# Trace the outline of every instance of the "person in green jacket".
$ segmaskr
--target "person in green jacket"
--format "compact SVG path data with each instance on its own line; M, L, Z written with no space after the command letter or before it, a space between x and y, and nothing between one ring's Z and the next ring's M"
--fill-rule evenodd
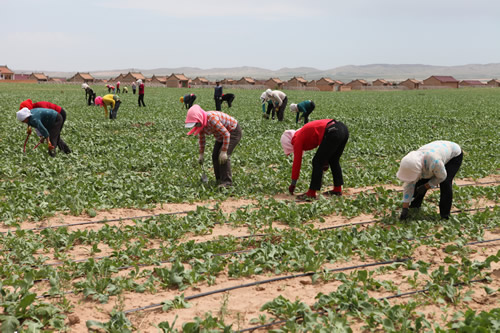
M304 118L304 124L307 124L309 120L309 116L313 111L315 108L315 103L311 100L307 100L297 104L293 104L293 102L290 106L290 110L295 113L296 113L296 124L297 124L300 118Z
M67 154L71 152L69 148L60 136L64 121L60 113L56 112L55 110L42 108L35 108L31 110L25 107L20 110L16 113L16 118L20 121L27 124L32 127L33 127L39 131L43 140L47 140L49 152L49 155L53 157L56 155L55 147L59 146L67 148L62 150ZM32 129L28 126L28 134Z

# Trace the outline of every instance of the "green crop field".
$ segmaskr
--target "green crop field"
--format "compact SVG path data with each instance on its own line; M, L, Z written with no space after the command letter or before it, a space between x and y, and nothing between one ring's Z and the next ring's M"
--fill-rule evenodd
M202 109L213 110L213 89L177 89L146 86L145 108L137 107L137 94L120 94L122 102L116 121L105 120L103 108L87 106L80 86L41 84L0 84L0 230L0 332L76 331L97 330L109 332L183 332L235 331L276 322L256 330L282 332L438 331L445 332L479 327L487 331L500 330L500 264L500 242L469 244L475 241L494 240L500 231L499 186L500 152L500 89L472 89L377 92L328 92L286 91L290 104L311 98L317 105L309 119L335 118L347 124L351 135L341 160L347 195L300 204L287 194L293 158L284 156L279 139L285 129L296 129L295 116L287 109L283 123L262 118L259 90L235 90L225 86L224 92L237 95L231 109L225 103L222 110L238 119L244 134L231 158L234 186L228 189L217 189L210 162L213 137L207 138L206 157L208 185L199 181L202 171L198 163L198 141L184 127L186 112L178 97L193 91ZM439 190L428 194L422 209L402 224L397 217L401 208L401 193L394 189L401 185L395 175L402 156L436 139L458 142L464 152L464 161L455 180L469 179L469 186L454 186L453 218L440 222L438 212ZM32 150L38 141L33 134L23 155L26 126L15 119L20 102L26 99L51 101L67 110L67 120L61 135L73 152L49 158L46 144ZM50 218L57 214L57 224L64 224L76 216L88 220L118 209L144 209L144 215L161 205L190 204L194 210L187 214L159 215L96 225L91 228L69 226L39 230L29 229L55 224ZM221 292L204 303L194 294L304 272L304 277L261 287ZM298 193L308 190L313 151L304 154ZM333 186L330 172L323 177L323 191ZM386 297L421 290L425 291L393 300ZM105 86L92 86L99 96L106 94ZM147 305L160 305L151 310L136 310ZM375 223L350 225L354 221Z

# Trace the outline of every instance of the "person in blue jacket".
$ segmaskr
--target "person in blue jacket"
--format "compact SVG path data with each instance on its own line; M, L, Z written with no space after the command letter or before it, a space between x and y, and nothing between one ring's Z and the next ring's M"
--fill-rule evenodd
M35 128L40 132L42 139L47 141L48 145L49 155L53 157L56 155L55 147L64 147L63 151L68 155L71 151L67 145L60 136L64 121L60 113L56 112L55 110L42 108L35 108L31 110L25 107L18 111L16 114L16 119L22 122L28 124L28 133L32 132L30 126Z

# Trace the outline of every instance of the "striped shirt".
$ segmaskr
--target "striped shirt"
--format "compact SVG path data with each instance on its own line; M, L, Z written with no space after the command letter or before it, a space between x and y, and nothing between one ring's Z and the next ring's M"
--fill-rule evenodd
M200 153L204 153L205 145L206 144L205 137L207 135L213 134L217 142L223 142L221 150L227 152L229 146L230 140L230 132L236 128L238 124L237 120L230 116L222 112L218 111L206 111L207 117L207 124L204 128L199 135L199 149Z

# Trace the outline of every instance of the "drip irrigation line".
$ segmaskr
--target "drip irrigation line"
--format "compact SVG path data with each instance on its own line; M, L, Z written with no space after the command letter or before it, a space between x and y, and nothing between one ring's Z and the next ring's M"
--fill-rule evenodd
M185 210L187 211L172 212L162 213L149 215L137 216L124 217L112 219L106 219L95 221L87 221L75 223L58 225L44 227L40 227L23 229L15 229L7 231L1 232L0 233L5 234L9 232L24 231L39 231L47 229L56 229L66 227L70 227L84 225L96 224L100 224L112 222L117 222L127 220L139 219L143 219L162 216L163 215L173 215L186 214L191 212L195 212L197 210ZM210 210L214 210L212 207Z
M245 288L279 281L303 277L311 276L318 273L316 272L309 272L307 273L297 274L263 280L254 282L206 292L184 297L183 299L187 301L228 291ZM338 268L327 270L327 272L336 272L350 270L360 268L370 267L391 264L400 262L400 263L408 261L413 258L404 258L402 259L398 259L387 261L373 263L353 266ZM124 311L125 315L126 314L137 312L145 310L149 310L163 306L163 302L142 307L132 309Z
M185 214L196 211L194 210L186 210L188 211L173 212L156 214L140 216L130 217L124 217L113 219L106 219L95 221L87 221L75 223L59 225L43 227L32 228L22 229L18 229L21 231L39 231L47 229L55 229L59 228L76 226L94 224L99 224L113 222L117 222L125 220L142 219L161 216L162 215L172 215ZM492 184L496 184L500 182L483 182L485 183L466 184L456 185L461 187L468 186L485 185ZM4 231L0 233L1 234L5 234L10 231ZM355 193L357 194L366 192L366 191ZM364 223L357 223L352 225L363 224ZM466 211L470 211L468 210L462 210L457 212ZM402 190L398 190L395 192L402 192ZM210 210L214 210L214 208L210 208ZM11 230L16 232L17 230ZM374 223L373 221L369 223Z
M496 238L498 239L494 239L488 240L478 241L466 243L466 245L472 245L486 243L500 241L500 238Z
M251 332L256 330L269 328L275 326L287 323L289 320L279 320L281 321L276 321L266 324L255 326L237 331L238 333L247 332ZM425 288L427 289L422 289L404 293L392 295L391 296L381 297L377 298L378 301L386 300L396 298L404 297L417 294L429 292L429 288ZM320 315L324 315L329 312L322 310L312 312ZM486 281L486 279L479 279L477 280L472 280L467 283L474 283ZM452 286L464 285L466 283L462 282L461 283L457 283ZM300 316L295 319L295 321L302 320L304 317Z

